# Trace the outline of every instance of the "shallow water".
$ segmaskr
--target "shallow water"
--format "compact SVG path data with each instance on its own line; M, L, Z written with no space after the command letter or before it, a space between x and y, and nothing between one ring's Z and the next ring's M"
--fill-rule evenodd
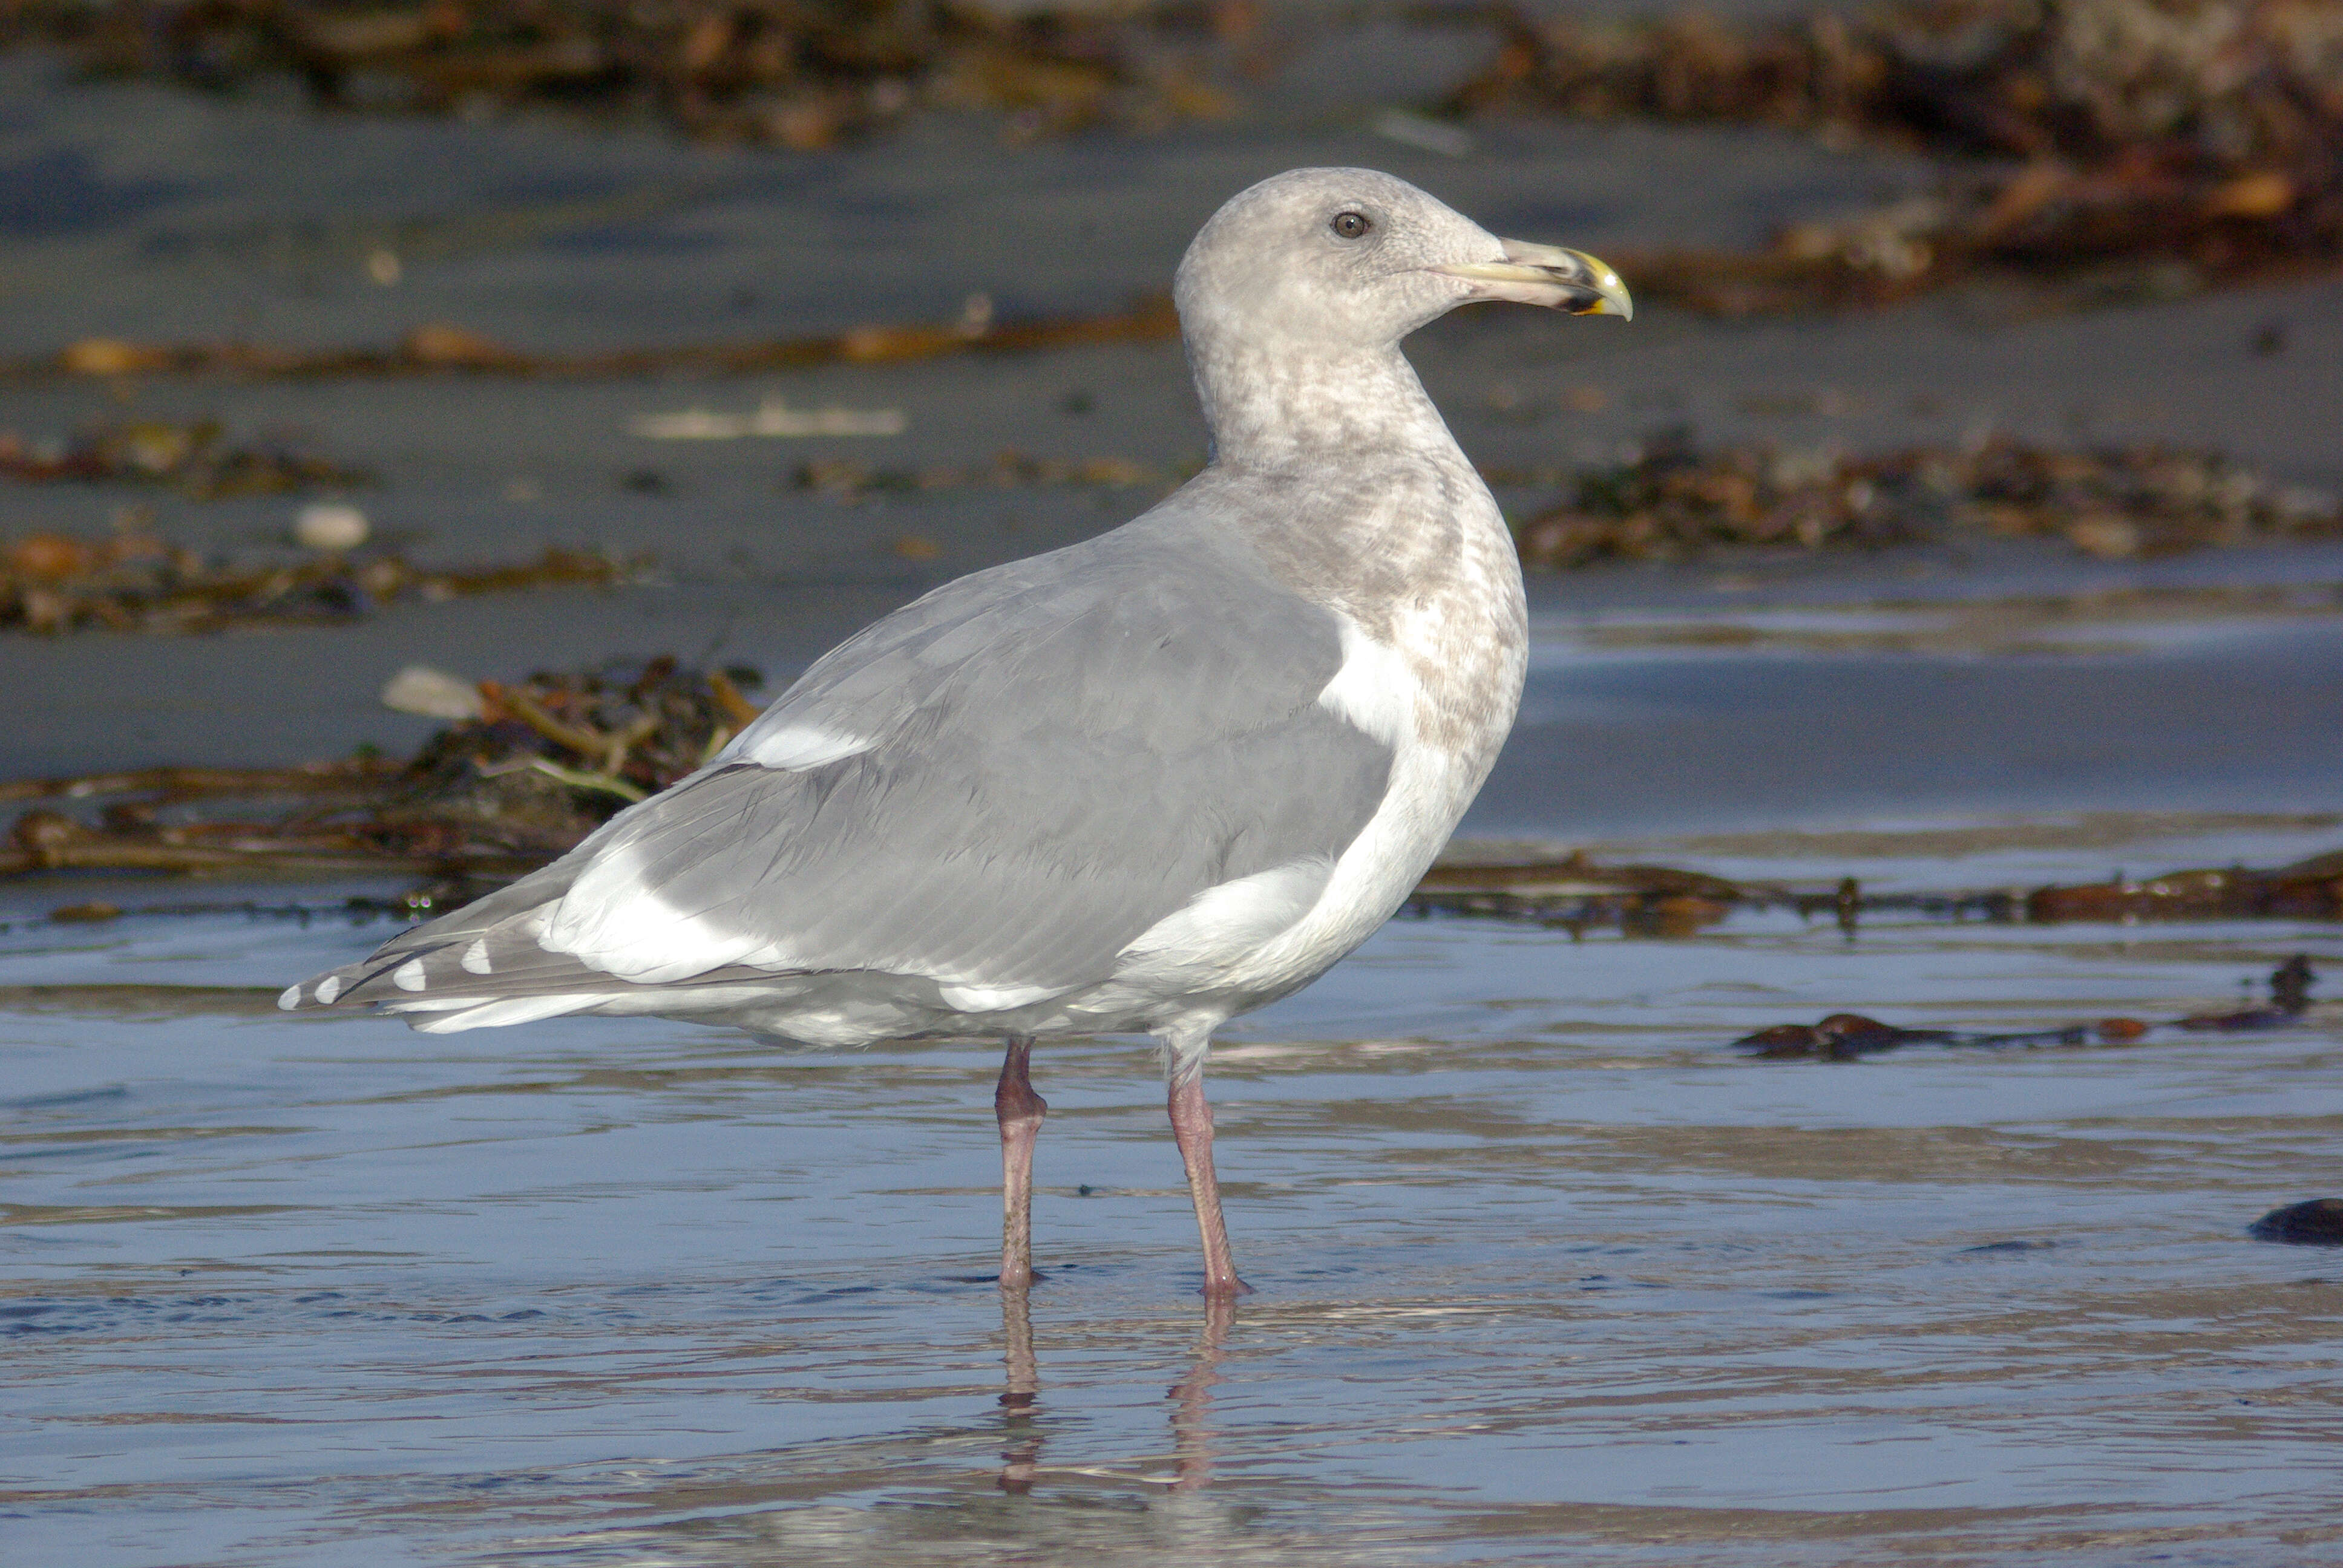
M679 1563L1014 1561L1644 1562L2288 1562L2333 1545L2343 1256L2247 1241L2242 1227L2268 1208L2336 1188L2343 1008L2258 1035L2154 1034L2129 1049L1910 1050L1851 1065L1745 1061L1725 1046L1745 1030L1849 1007L1904 1023L2009 1030L2127 1013L2154 1021L2230 1005L2289 952L2343 967L2343 933L2326 926L2060 927L1875 921L1855 934L1773 912L1664 942L1462 920L1398 921L1314 989L1230 1030L1210 1078L1241 1264L1259 1292L1221 1313L1198 1300L1192 1227L1147 1050L1122 1041L1045 1046L1037 1247L1047 1277L1021 1314L988 1282L997 1207L990 1045L936 1044L806 1057L669 1022L577 1020L435 1040L369 1020L281 1020L259 987L363 950L384 928L228 911L68 927L19 919L0 940L0 1214L10 1390L0 1425L11 1562ZM1957 861L1926 836L1802 862L1794 843L1740 845L1739 867L1964 885L2103 870L2109 846L2178 864L2323 848L2332 826L2141 819L1981 832Z

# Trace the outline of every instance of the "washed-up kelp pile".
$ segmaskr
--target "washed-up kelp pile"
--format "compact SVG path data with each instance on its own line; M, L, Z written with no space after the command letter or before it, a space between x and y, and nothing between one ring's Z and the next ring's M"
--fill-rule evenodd
M257 563L218 559L144 531L128 529L99 542L43 533L0 543L0 630L55 634L94 629L152 633L210 632L242 627L347 622L400 601L429 601L549 587L613 587L643 580L650 569L646 559L620 560L597 551L549 548L532 561L448 568L418 567L394 551L321 552L287 562Z
M1915 448L1874 457L1821 457L1742 447L1704 454L1682 441L1661 440L1632 461L1581 473L1568 499L1517 526L1516 538L1526 564L1563 569L1607 559L1677 559L1728 547L1879 547L1953 539L1963 534L2060 539L2096 558L2117 558L2258 540L2343 536L2343 512L2330 497L2278 487L2214 454L2149 447L2085 450L2037 447L2005 438L1963 447Z
M471 713L442 730L407 762L367 757L298 769L249 771L173 769L0 786L0 801L48 801L19 816L0 855L0 875L71 869L201 873L392 873L488 883L512 879L558 856L624 805L660 789L702 765L758 711L741 692L760 683L755 670L687 671L665 658L587 673L540 673L513 686L487 681L457 691ZM221 809L274 800L277 810L265 817L223 821ZM103 802L96 820L59 805Z
M0 475L23 482L129 481L166 487L196 500L357 487L371 482L371 474L307 451L289 439L230 442L218 420L190 421L134 420L102 427L63 439L40 439L0 428Z
M15 0L0 8L0 35L64 42L95 75L157 76L218 91L268 75L297 76L320 105L440 114L487 106L534 105L657 118L694 137L820 149L923 105L1001 112L1012 136L1042 136L1103 123L1140 130L1227 113L1232 99L1212 81L1243 61L1259 9L1240 0L1162 10L1067 7L1017 14L931 0L666 0L621 5L601 0L435 0L318 5L299 0L209 0L198 5L136 0L98 8L65 0Z
M1793 227L1766 256L1616 256L1642 294L1726 311L1894 298L1981 271L2059 272L2161 259L2207 279L2343 258L2343 4L2336 0L1922 0L1846 19L1830 13L1741 30L1696 15L1654 24L1585 25L1566 13L1541 22L1516 15L1493 66L1457 93L1451 107L1470 114L1519 112L1755 123L1877 137L1998 162L1950 178L1938 192L1839 225Z

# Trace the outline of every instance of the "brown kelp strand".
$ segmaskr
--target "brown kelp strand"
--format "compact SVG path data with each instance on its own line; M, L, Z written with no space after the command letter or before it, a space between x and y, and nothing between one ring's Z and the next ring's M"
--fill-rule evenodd
M2103 883L2046 886L2031 891L2025 900L2025 917L2037 922L2251 919L2343 919L2343 850L2271 869L2238 867L2176 870L2137 880L2118 875Z
M48 533L0 541L0 630L55 635L86 630L184 634L263 626L343 622L358 619L385 605L558 587L612 588L648 579L649 558L619 559L600 552L555 548L528 561L449 568L423 568L387 551L322 552L288 562L257 564L218 559L144 531L130 529L98 542Z
M1427 872L1402 911L1416 917L1438 914L1493 917L1574 929L1615 927L1644 934L1685 935L1720 921L1735 910L1795 899L1785 890L1742 883L1667 866L1597 864L1582 852L1490 862L1477 858L1445 859Z
M2133 1045L2158 1032L2243 1033L2281 1028L2299 1019L2310 1008L2310 992L2317 978L2306 954L2295 954L2269 975L2268 1004L2216 1013L2192 1014L2158 1023L2128 1017L2116 1017L2022 1031L1985 1032L1897 1026L1863 1014L1843 1012L1827 1015L1812 1025L1796 1023L1771 1026L1732 1041L1734 1048L1755 1059L1849 1061L1913 1045L1995 1049Z
M1178 337L1178 322L1168 296L1149 296L1115 313L995 321L988 309L943 324L868 324L833 334L739 343L653 347L569 355L529 352L451 323L426 323L390 347L297 348L239 341L158 344L108 337L82 338L52 354L0 363L0 379L36 381L64 377L121 378L153 377L310 379L445 376L560 379L607 379L673 375L736 376L828 365L902 363L970 353L1018 353L1099 344L1165 341Z
M1453 110L1754 123L1813 129L1835 137L1880 136L1945 154L1989 156L2002 164L1951 177L1936 193L1841 224L1795 226L1767 255L1615 256L1642 296L1727 312L1892 299L1984 269L2056 273L2160 257L2205 280L2343 257L2343 9L2333 0L1926 0L1845 17L1834 14L1737 27L1695 15L1656 23L1597 24L1515 15L1493 65L1453 95Z
M626 804L657 792L703 765L759 710L742 692L760 686L761 676L745 667L700 673L664 658L588 672L538 673L521 682L459 688L472 712L447 727L405 763L367 757L299 769L249 772L166 769L0 787L0 798L44 801L17 819L0 851L0 875L73 869L211 874L406 874L453 880L475 889L517 877L559 856ZM220 819L225 810L273 799L275 811L238 821Z
M1684 935L1720 922L1735 911L1786 910L1808 920L1831 919L1852 934L1865 917L2035 923L2278 920L2343 920L2343 850L2272 868L2186 869L2135 879L2118 875L2105 883L1973 890L1874 891L1851 876L1826 887L1733 880L1676 867L1596 863L1582 851L1496 859L1467 851L1451 855L1425 875L1405 907L1412 915L1452 914L1505 919L1568 929L1616 927L1644 934Z
M305 451L289 439L226 440L225 427L215 419L191 421L131 420L97 427L64 437L28 437L14 430L0 429L0 476L27 483L124 481L165 487L196 500L353 487L373 482L369 471Z
M1191 6L1038 9L1013 14L930 0L668 1L618 5L600 0L447 0L366 5L260 0L182 5L137 0L96 8L61 0L17 0L0 7L0 38L37 38L66 45L92 75L160 78L224 91L265 76L294 76L321 106L433 115L529 106L662 123L695 138L820 149L888 124L916 106L978 109L1004 116L1004 134L1022 139L1105 125L1141 132L1226 114L1234 105L1227 83L1243 75L1257 51L1258 9L1240 0Z
M2056 539L2100 559L2167 554L2215 545L2343 535L2343 512L2332 498L2274 485L2217 454L2156 447L2045 448L2002 437L1966 446L1916 447L1874 457L1813 455L1743 446L1705 452L1673 437L1655 441L1631 460L1578 474L1565 500L1519 523L1514 533L1526 564L1558 570L1604 560L1680 559L1725 547L1878 547L1956 540L1964 535ZM1492 473L1493 482L1537 477Z
M1129 459L1109 457L1082 459L1040 458L1013 449L1001 452L988 463L966 467L901 467L869 465L848 458L812 459L797 465L786 481L790 487L848 500L885 494L910 494L974 488L1077 487L1116 489L1170 483L1174 476Z

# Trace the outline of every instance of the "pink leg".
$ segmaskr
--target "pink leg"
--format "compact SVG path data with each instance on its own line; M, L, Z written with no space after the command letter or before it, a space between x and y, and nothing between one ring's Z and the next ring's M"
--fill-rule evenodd
M1251 1288L1237 1277L1224 1222L1212 1157L1213 1125L1212 1111L1202 1091L1201 1066L1196 1070L1175 1075L1167 1097L1170 1118L1184 1163L1202 1241L1205 1273L1204 1293L1214 1298L1250 1293Z
M1012 1036L1009 1040L995 1097L1003 1161L1003 1230L1001 1286L1007 1290L1024 1290L1037 1278L1031 1264L1031 1155L1048 1104L1031 1086L1029 1072L1031 1038Z

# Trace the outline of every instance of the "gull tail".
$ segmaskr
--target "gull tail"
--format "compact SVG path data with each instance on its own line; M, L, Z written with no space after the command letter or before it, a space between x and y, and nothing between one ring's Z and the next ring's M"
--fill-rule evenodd
M452 913L401 933L357 963L337 967L287 988L278 998L278 1008L289 1011L364 1008L408 1015L413 1028L440 1033L528 1021L584 1010L624 994L625 982L542 947L536 939L577 873L565 859Z

